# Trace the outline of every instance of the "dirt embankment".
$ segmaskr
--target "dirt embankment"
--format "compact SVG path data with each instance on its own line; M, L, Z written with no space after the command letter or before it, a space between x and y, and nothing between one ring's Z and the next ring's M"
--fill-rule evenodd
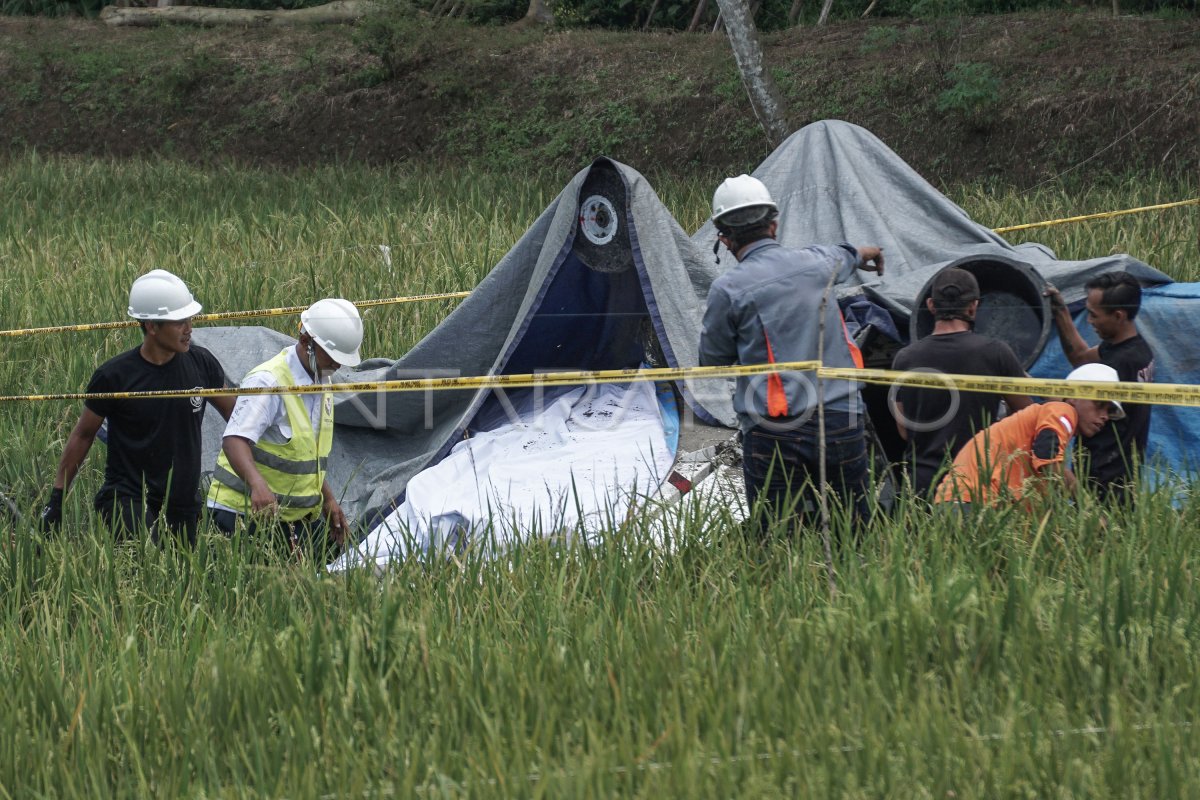
M465 162L501 169L574 168L603 152L649 173L695 169L710 173L752 167L770 150L749 108L725 40L704 35L555 32L439 25L421 19L312 30L109 29L97 22L0 18L0 154L23 150L115 156L155 153L202 161L227 159L281 165L347 160ZM870 129L935 182L995 176L1026 185L1071 168L1083 173L1147 170L1196 175L1200 161L1200 19L1110 18L1097 14L1044 13L954 20L858 22L780 34L766 39L767 59L786 98L793 126L825 118L844 118Z

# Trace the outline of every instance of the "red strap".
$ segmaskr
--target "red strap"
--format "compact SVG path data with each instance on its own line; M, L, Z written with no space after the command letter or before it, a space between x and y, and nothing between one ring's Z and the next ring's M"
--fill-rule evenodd
M844 336L853 362L857 369L864 369L864 361L861 350L853 341L849 333L843 316L838 312L841 320Z
M770 373L767 380L767 411L769 417L779 417L788 416L788 407L786 393L783 387L781 375L777 373ZM764 337L766 344L768 363L774 364L776 362L767 332L764 326Z

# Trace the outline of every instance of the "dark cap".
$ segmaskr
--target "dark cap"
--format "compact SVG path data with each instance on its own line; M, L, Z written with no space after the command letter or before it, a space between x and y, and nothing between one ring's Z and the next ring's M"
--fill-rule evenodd
M942 269L935 277L930 292L931 297L936 307L943 304L958 307L980 298L980 291L978 283L974 275L967 271L956 267Z

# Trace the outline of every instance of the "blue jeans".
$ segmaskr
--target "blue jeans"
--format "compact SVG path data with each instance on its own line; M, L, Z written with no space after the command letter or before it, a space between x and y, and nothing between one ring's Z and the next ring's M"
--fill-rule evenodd
M793 526L819 524L819 449L818 421L815 414L812 418L783 429L779 422L772 422L773 430L758 425L746 433L743 440L743 468L748 504L750 508L750 530L762 538L768 527L775 520L791 519ZM849 509L856 525L863 523L869 518L868 489L869 462L862 416L845 412L826 412L825 457L828 487L843 507Z

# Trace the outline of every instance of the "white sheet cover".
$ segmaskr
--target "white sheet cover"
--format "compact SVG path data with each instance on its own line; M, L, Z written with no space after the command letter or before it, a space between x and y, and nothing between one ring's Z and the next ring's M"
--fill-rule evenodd
M415 476L408 484L405 501L358 545L329 566L331 572L358 566L384 567L390 561L415 555L423 557L470 547L488 549L493 555L524 539L582 532L590 536L624 519L635 499L652 494L669 472L675 455L669 449L653 382L577 387L538 399L531 389L509 393L510 408L493 407L489 418L475 422L483 430L456 445L445 459Z

